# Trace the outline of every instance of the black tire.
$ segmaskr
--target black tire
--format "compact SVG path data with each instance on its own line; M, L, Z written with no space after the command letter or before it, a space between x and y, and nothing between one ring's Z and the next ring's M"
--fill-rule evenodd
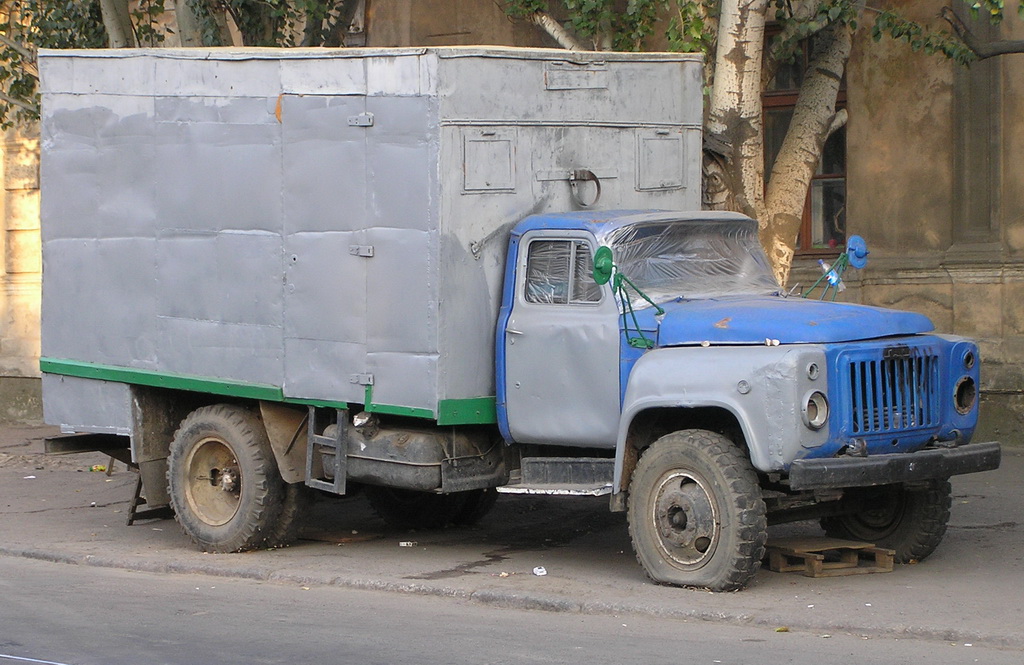
M494 506L498 497L498 492L493 487L462 492L465 496L463 505L452 518L452 524L459 526L471 526L480 521Z
M901 485L847 489L840 504L844 514L822 518L821 525L829 537L869 542L895 551L894 560L899 563L908 563L923 560L935 550L944 536L950 515L951 499L951 486L947 479L929 481L926 485L907 488Z
M426 492L367 485L364 490L367 498L375 512L391 526L403 529L440 529L452 524L463 509L466 501L465 492L446 494L437 494Z
M739 449L725 436L702 430L684 430L661 437L643 452L630 481L627 513L630 534L636 556L649 577L659 583L725 591L743 588L757 572L764 554L767 534L766 511L756 473Z
M285 491L264 427L255 413L240 407L220 404L196 409L183 420L171 443L167 475L170 500L177 520L186 534L206 552L238 552L263 546L281 514Z
M299 483L285 484L281 511L280 515L274 524L270 526L265 543L266 547L280 547L288 545L297 540L303 517L308 511L313 502L313 490L300 481Z

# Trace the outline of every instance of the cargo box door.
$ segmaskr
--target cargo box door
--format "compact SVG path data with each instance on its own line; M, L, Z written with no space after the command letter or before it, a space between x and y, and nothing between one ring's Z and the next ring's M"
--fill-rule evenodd
M285 345L285 397L362 402L365 389L357 377L366 365L366 286L367 262L373 251L367 239L366 100L364 96L283 95L279 103L283 137L284 203Z

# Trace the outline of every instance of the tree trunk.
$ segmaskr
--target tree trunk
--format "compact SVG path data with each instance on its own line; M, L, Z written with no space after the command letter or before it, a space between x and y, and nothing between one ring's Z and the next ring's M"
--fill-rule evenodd
M562 47L569 50L587 50L577 40L564 29L562 25L547 13L538 11L529 16L529 20L542 29Z
M710 137L723 144L730 177L731 198L736 208L764 224L764 170L761 83L765 20L769 0L722 0L721 7L714 75L707 126Z
M177 0L175 8L175 16L179 38L183 47L195 47L204 46L202 30L203 23L200 17L196 14L193 3L186 0Z
M137 45L128 7L128 0L100 0L100 5L103 23L109 39L109 48L131 48Z
M197 46L213 47L220 46L232 46L232 40L222 3L217 3L214 7L209 0L177 0L175 14L179 34L182 46L190 47Z
M761 227L761 239L780 284L786 285L801 224L803 209L812 178L820 160L824 144L829 135L845 121L845 111L837 117L835 108L842 77L852 44L851 30L846 24L834 23L817 34L814 48L797 101L789 128L776 159L769 179Z

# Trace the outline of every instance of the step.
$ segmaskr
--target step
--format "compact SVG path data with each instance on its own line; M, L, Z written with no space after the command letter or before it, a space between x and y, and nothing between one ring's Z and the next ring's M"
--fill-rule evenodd
M579 484L529 484L519 483L496 487L498 493L507 494L519 494L561 496L601 496L610 494L612 490L612 482L601 485Z
M571 485L591 485L598 486L612 483L614 469L614 458L573 457L524 457L521 461L520 477L522 483L530 485L538 484Z

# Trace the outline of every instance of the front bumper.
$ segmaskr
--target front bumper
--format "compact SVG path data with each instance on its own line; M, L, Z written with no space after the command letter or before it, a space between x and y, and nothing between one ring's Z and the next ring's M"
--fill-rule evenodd
M954 448L929 449L911 453L872 455L865 457L841 457L796 460L791 466L789 479L791 488L797 490L830 489L883 485L927 480L996 469L1000 465L1001 449L998 441L970 444Z

